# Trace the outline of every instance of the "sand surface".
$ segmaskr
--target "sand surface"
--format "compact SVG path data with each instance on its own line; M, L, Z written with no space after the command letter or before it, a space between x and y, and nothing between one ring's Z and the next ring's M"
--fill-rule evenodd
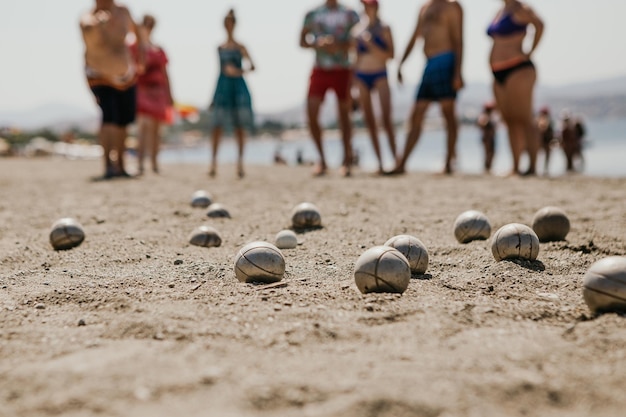
M334 174L313 181L307 168L249 167L246 179L236 180L234 166L224 166L215 180L208 179L205 166L164 166L160 176L150 174L141 179L92 182L89 178L100 173L100 162L49 160L0 160L0 416L309 416L313 417L496 416L624 416L626 408L626 318L615 313L592 318L580 295L584 272L596 259L626 253L626 180L577 177L517 179L457 175L450 178L417 172L400 178L377 178L360 172L348 180ZM538 262L494 262L488 241L457 244L451 226L459 213L473 208L487 213L494 229L511 222L530 224L535 211L546 205L558 205L568 213L573 227L566 242L542 244ZM413 278L405 295L361 295L354 284L353 267L361 252L397 234L414 234L427 245L431 259L427 275ZM322 211L324 229L298 235L302 245L284 252L287 264L283 287L267 288L239 283L234 276L233 257L241 246L256 239L272 241L277 232L289 226L291 208L303 201L315 202ZM59 253L47 242L50 225L60 217L77 217L88 235L81 247ZM191 193L204 188L231 211L231 220L209 220L203 210L190 207ZM199 248L186 243L191 230L204 223L219 229L224 243L218 249Z

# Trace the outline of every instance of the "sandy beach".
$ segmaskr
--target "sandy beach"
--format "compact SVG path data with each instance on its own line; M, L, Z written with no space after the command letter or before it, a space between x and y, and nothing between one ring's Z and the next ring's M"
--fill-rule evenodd
M89 179L101 173L100 161L2 159L0 169L0 416L215 416L406 417L499 416L623 416L626 405L626 317L612 313L592 318L580 292L584 273L592 263L608 255L626 255L626 180L578 177L520 179L462 175L447 177L419 172L396 178L381 178L358 172L350 180L335 174L312 180L308 168L249 166L245 180L236 179L234 166L221 166L217 179L208 179L206 165L163 165L162 175L100 183ZM566 210L573 226L566 242L542 244L537 262L494 262L488 241L459 245L451 231L456 216L469 208L485 212L494 229L511 222L530 224L535 211L549 204ZM413 279L404 295L360 295L354 283L353 266L361 253L397 234L412 234L423 241L431 254L427 274ZM303 200L315 203L321 209L324 228L299 235L301 246L283 251L287 265L283 286L269 288L239 283L235 278L232 259L241 246L255 240L273 241L275 233L290 226L290 210ZM75 217L83 224L87 236L80 248L55 252L47 240L51 224L60 217ZM205 189L230 210L233 219L211 220L189 204L193 191ZM222 247L209 249L192 246L186 241L193 228L207 223L221 231Z

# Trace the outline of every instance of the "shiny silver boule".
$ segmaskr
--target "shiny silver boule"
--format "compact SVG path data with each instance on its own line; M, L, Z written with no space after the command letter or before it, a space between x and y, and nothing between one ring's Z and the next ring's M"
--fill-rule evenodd
M489 220L485 214L479 211L470 210L462 213L456 218L453 228L455 237L459 243L468 243L475 240L488 240L491 234L491 226Z
M411 272L409 263L405 257L397 249L387 246L376 246L364 252L358 259L355 265L355 269L354 274L356 286L363 294L375 292L380 293L404 293L408 287L411 276Z
M236 277L240 282L249 283L255 282L266 283L270 283L279 281L283 278L285 271L285 261L283 255L277 247L267 242L253 242L244 246L236 255L234 268Z
M583 283L583 296L585 301L592 313L607 312L626 312L626 257L612 256L600 260L594 263L588 270L585 275Z
M220 204L216 203L212 203L208 208L207 215L210 218L231 218L230 214L227 209Z
M191 234L189 238L189 243L195 246L206 247L218 247L222 244L222 240L218 232L215 228L208 226L200 226L194 230Z
M293 209L292 214L292 224L294 228L299 229L320 227L322 223L320 211L315 205L311 203L306 202L298 205Z
M191 206L195 208L206 208L210 206L213 202L212 196L204 190L197 190L192 196L191 202Z
M405 257L409 263L412 272L418 274L424 274L428 268L429 260L429 254L424 244L416 237L409 235L399 235L393 237L386 242L385 242L384 246L392 247L400 251Z
M55 250L67 250L78 246L85 240L85 233L83 228L79 222L72 218L62 218L53 224L51 230L49 238L51 244Z
M548 206L541 209L533 216L532 227L541 242L561 241L565 239L570 230L570 222L567 216L563 210L557 207Z
M517 223L512 223L502 227L494 234L492 242L492 253L496 261L500 261L506 259L521 259L535 261L539 253L539 239L533 230L529 227L525 225Z

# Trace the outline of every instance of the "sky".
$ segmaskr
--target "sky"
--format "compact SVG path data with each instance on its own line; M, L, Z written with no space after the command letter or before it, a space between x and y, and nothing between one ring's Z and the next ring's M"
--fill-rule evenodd
M256 110L264 113L285 110L304 101L311 67L313 63L313 51L299 48L299 35L305 11L322 4L323 0L128 0L119 2L128 6L137 21L147 11L157 17L157 25L152 39L164 48L170 59L169 69L175 100L206 108L213 93L218 71L217 46L226 38L221 21L230 7L236 8L238 22L235 35L248 49L258 69L247 77ZM87 0L0 0L0 111L29 110L43 105L58 104L77 106L96 112L96 107L83 75L83 45L78 24L78 18L96 2ZM626 11L626 2L619 0L527 0L546 23L545 37L534 58L541 83L550 87L626 75L626 26L623 22ZM463 71L466 82L492 82L487 60L491 42L485 33L486 27L502 4L501 0L459 0L465 11L465 56ZM397 63L413 31L422 0L381 0L381 17L392 27L397 53L396 60L389 65L390 73L395 74ZM424 59L418 45L404 67L405 84L412 85L420 80ZM360 11L362 7L358 0L343 0L343 3Z

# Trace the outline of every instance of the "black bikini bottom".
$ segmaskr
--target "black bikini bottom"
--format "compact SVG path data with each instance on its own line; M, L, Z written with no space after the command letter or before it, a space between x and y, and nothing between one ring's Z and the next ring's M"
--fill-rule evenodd
M529 61L524 61L511 67L497 71L493 71L494 78L498 84L503 85L511 74L520 69L528 67L534 68L532 61L528 60Z

